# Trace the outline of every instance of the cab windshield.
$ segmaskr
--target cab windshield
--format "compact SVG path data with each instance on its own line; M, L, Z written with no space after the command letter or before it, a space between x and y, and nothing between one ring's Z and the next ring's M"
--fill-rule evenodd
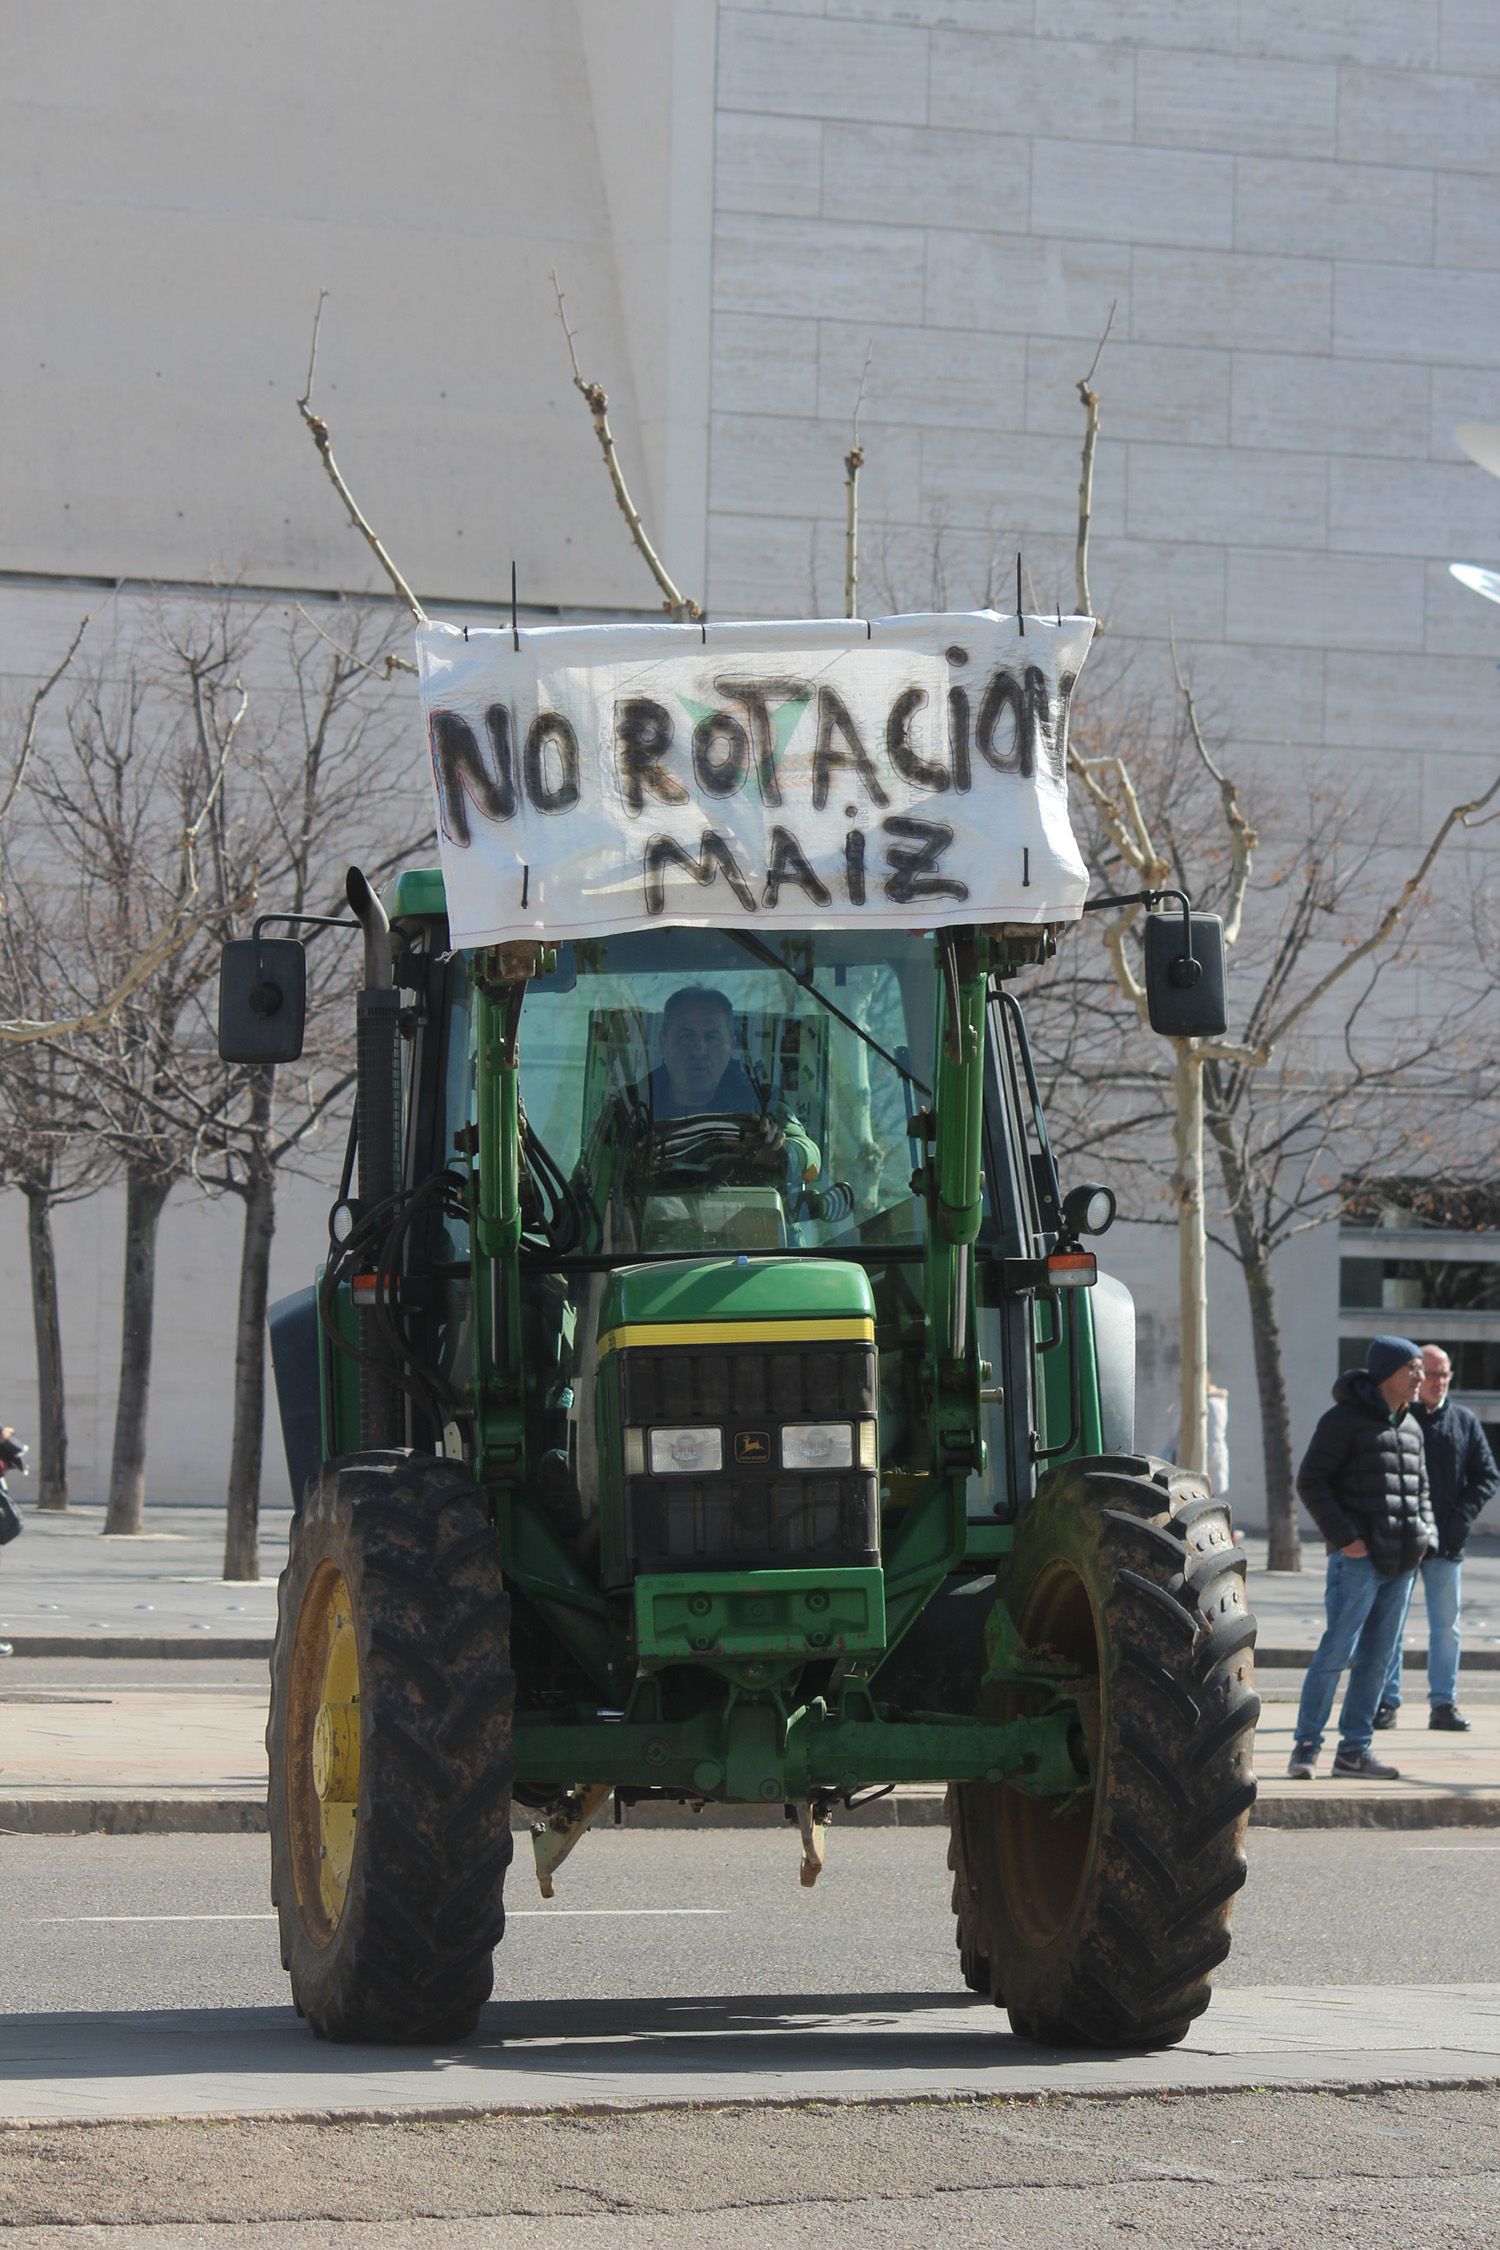
M913 1151L906 1126L931 1074L933 941L918 934L852 931L756 937L749 945L730 934L683 928L563 944L555 971L529 985L522 1024L520 1086L530 1133L573 1186L585 1218L584 1249L596 1252L763 1251L784 1247L912 1245L921 1240L921 1208L911 1190Z

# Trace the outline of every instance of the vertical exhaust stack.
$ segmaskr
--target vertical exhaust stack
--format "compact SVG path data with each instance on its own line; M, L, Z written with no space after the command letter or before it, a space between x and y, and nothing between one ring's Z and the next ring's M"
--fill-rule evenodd
M388 917L370 882L358 867L348 869L345 897L364 934L364 984L357 1000L357 1093L358 1201L366 1213L391 1200L401 1183L401 1082L400 995L393 982L393 951ZM360 1369L361 1446L364 1451L400 1447L407 1442L404 1398L400 1387L378 1362L384 1347L378 1307L359 1311L360 1348L367 1356ZM383 1289L395 1277L377 1273L377 1289Z

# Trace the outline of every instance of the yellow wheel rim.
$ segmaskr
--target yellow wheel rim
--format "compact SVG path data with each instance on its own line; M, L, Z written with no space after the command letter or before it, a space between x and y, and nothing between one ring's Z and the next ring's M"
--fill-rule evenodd
M300 1609L291 1668L287 1718L288 1811L294 1882L304 1923L316 1939L326 1942L337 1926L347 1897L357 1838L361 1750L361 1688L358 1650L349 1588L338 1566L325 1561L315 1571Z

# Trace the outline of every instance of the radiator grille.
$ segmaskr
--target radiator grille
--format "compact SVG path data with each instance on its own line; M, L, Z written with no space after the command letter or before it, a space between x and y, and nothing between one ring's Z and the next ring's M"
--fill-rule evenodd
M804 1567L809 1561L866 1568L878 1562L878 1479L866 1469L792 1473L779 1466L779 1429L784 1422L855 1420L875 1414L877 1374L872 1344L753 1346L627 1348L619 1354L622 1422L634 1428L711 1424L724 1432L724 1471L710 1475L632 1476L626 1482L627 1550L635 1572ZM736 1439L768 1440L760 1466L737 1466Z

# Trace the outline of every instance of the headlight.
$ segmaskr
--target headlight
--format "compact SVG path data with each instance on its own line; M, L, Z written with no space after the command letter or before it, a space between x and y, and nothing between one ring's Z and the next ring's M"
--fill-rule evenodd
M785 1424L781 1432L782 1467L791 1470L817 1471L852 1467L854 1463L854 1433L852 1424L845 1422Z
M653 1429L648 1436L649 1471L654 1475L707 1473L721 1471L723 1464L723 1445L721 1432L717 1427Z

